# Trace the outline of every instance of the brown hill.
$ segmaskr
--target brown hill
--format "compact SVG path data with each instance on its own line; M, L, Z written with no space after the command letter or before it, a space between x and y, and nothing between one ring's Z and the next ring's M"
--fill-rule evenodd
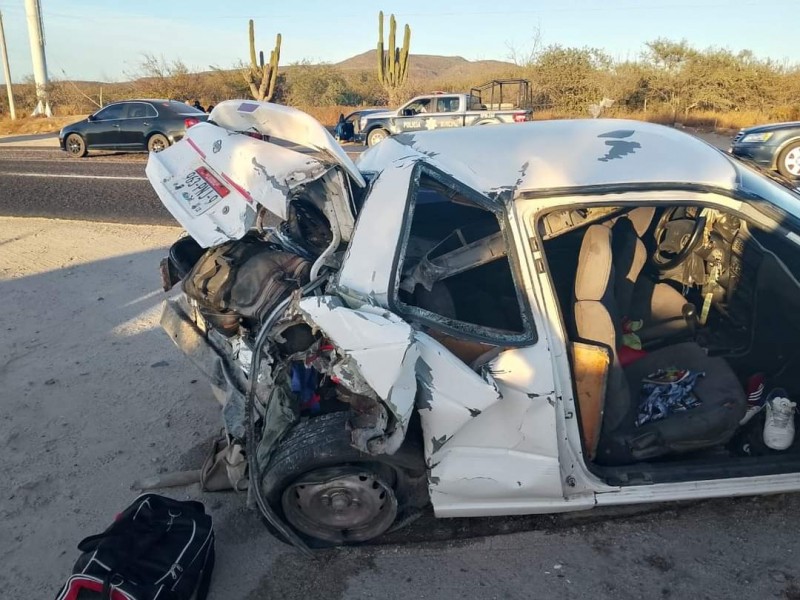
M410 77L419 80L439 78L469 78L474 75L488 72L513 71L515 67L512 63L494 60L470 61L460 56L450 56L411 54L409 60L410 64L409 71ZM376 50L370 50L349 58L333 65L342 70L374 70L376 63Z

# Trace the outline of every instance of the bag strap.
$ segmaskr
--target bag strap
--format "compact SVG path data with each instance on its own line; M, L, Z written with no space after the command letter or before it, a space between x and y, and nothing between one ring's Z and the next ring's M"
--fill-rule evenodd
M206 600L209 592L211 578L215 562L215 551L214 542L212 538L206 557L206 559L201 572L201 577L196 591L195 600Z
M111 582L112 572L108 572L105 576L103 580L103 585L101 593L101 597L100 600L111 600Z

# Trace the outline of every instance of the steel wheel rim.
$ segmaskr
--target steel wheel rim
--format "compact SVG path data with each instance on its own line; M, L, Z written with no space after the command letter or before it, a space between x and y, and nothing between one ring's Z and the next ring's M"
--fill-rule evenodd
M156 139L151 142L151 152L160 152L164 150L166 146L162 140L160 139Z
M800 177L800 147L796 147L788 152L784 159L784 165L787 171L796 177Z
M300 480L287 487L282 496L282 507L287 520L299 531L315 538L334 543L362 542L378 536L387 530L395 520L397 513L397 500L391 487L372 471L354 466L319 469L303 476Z
M371 145L376 145L384 140L389 136L384 132L379 130L374 133L370 134L371 141Z

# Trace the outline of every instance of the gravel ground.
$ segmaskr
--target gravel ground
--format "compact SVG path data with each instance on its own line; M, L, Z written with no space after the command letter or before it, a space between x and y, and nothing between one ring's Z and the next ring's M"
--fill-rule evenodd
M77 556L76 543L84 536L102 530L137 494L130 489L133 480L158 473L198 467L219 424L218 410L203 380L156 326L161 297L156 266L167 245L179 234L178 228L0 217L0 388L0 449L3 453L0 498L0 589L4 598L52 598ZM214 515L218 539L212 599L413 598L461 599L594 598L800 598L799 541L800 495L582 513L573 516L435 521L428 515L387 545L326 551L310 562L269 536L242 497L232 493L202 494L195 486L168 491L173 497L202 499Z

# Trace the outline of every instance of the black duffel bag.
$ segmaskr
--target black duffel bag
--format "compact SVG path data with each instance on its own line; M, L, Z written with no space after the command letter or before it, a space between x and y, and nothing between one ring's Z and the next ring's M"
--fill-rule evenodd
M211 517L206 513L202 503L193 501L179 501L155 494L143 494L124 510L104 532L84 539L77 545L82 554L75 564L72 575L57 596L56 600L203 600L207 597L214 562L214 536Z
M297 255L278 249L272 245L251 237L226 243L205 252L183 280L183 290L188 296L197 300L201 308L211 309L221 315L226 313L240 316L260 322L267 314L293 291L308 283L311 264L307 260Z

